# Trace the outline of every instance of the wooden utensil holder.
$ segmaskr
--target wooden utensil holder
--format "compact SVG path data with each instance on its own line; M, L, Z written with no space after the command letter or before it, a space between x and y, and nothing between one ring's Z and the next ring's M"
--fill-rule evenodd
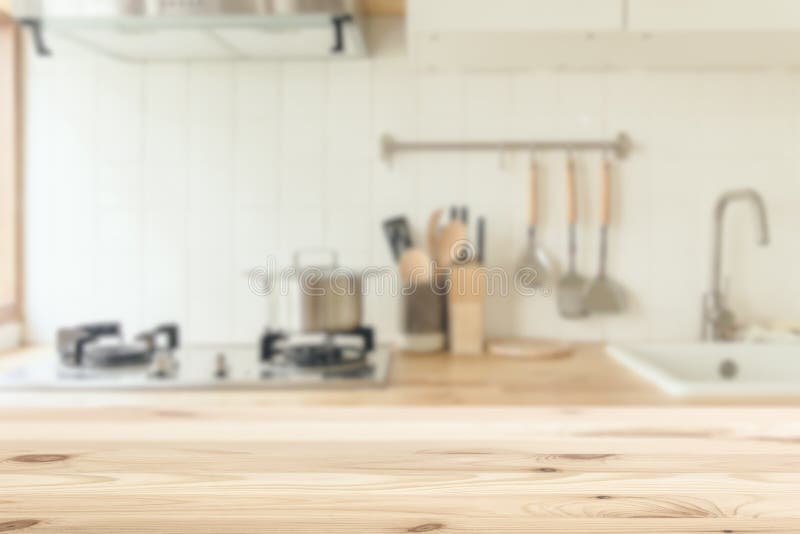
M486 273L482 271L482 266L476 262L451 266L450 287L447 297L447 306L448 316L447 320L449 349L452 354L469 355L478 355L483 354L485 345L484 326L486 283Z

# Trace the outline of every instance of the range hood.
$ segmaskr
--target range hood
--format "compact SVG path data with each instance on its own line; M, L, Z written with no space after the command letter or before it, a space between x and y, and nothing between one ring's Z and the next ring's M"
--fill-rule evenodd
M15 0L12 4L12 13L21 24L30 27L37 50L43 55L58 54L48 43L48 35L58 35L101 53L120 59L138 61L253 59L291 59L365 56L366 50L359 20L358 0Z

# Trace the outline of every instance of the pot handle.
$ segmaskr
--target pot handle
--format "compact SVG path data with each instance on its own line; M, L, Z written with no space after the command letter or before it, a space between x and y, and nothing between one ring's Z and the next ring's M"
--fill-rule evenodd
M329 264L316 265L316 266L323 267L328 266L332 268L337 268L339 264L338 259L338 254L334 249L320 248L309 248L305 249L301 249L294 252L293 261L294 268L298 270L301 269L301 256L313 254L325 254L329 256L330 262Z

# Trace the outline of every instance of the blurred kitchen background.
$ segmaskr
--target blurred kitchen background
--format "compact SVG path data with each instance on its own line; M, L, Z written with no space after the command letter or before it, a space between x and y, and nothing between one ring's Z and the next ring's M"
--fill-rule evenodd
M521 336L587 340L679 340L699 337L702 294L707 291L711 257L712 208L721 191L751 186L764 195L772 230L770 247L758 248L748 205L732 205L725 248L725 275L731 306L744 323L799 321L800 279L790 271L800 258L800 242L794 234L800 186L800 74L781 57L765 62L745 39L710 58L685 50L647 64L646 54L615 66L613 53L576 65L550 39L563 33L590 48L597 33L630 34L647 41L653 32L703 34L702 20L713 20L709 30L735 36L800 24L776 9L787 2L739 2L722 17L647 18L653 3L645 0L456 2L369 2L361 23L368 53L360 57L262 60L214 59L122 61L52 32L45 35L51 57L39 57L33 46L27 46L25 98L25 307L30 341L51 343L59 327L114 317L133 333L164 321L179 322L186 343L254 342L271 321L265 299L251 294L244 273L275 255L286 265L296 249L322 246L337 250L342 264L352 268L394 264L381 222L405 214L421 242L429 212L457 204L487 218L486 264L514 270L527 241L527 178L532 154L526 151L398 153L389 162L381 158L381 137L387 134L403 140L610 139L625 131L635 144L628 158L614 161L609 271L625 288L628 303L624 313L569 320L560 317L554 297L487 296L485 317L487 337ZM566 266L565 152L534 152L540 171L540 221L537 239ZM575 152L578 210L578 269L588 277L597 270L598 193L602 153ZM364 317L381 341L396 341L401 325L398 297L366 295ZM446 47L457 39L477 44L449 56ZM514 9L531 14L529 28L518 21ZM729 2L699 2L709 13Z

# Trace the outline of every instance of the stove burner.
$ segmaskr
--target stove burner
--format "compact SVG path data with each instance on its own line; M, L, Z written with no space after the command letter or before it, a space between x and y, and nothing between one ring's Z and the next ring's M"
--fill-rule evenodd
M305 368L364 367L367 356L374 348L372 328L360 327L354 330L345 332L291 336L283 333L268 332L263 336L261 344L261 362L270 362L276 364Z
M339 364L343 359L343 350L335 346L300 345L298 346L288 347L284 353L284 356L293 363L300 366L326 366Z
M155 352L160 348L172 351L179 347L179 335L177 325L161 325L152 330L138 335L133 342L123 342L121 324L113 322L96 323L61 329L58 333L58 349L63 364L70 367L105 368L144 365L151 363Z
M83 365L94 367L116 367L148 364L151 360L151 353L142 347L134 345L119 344L121 345L98 346L89 350L88 352L84 354Z

